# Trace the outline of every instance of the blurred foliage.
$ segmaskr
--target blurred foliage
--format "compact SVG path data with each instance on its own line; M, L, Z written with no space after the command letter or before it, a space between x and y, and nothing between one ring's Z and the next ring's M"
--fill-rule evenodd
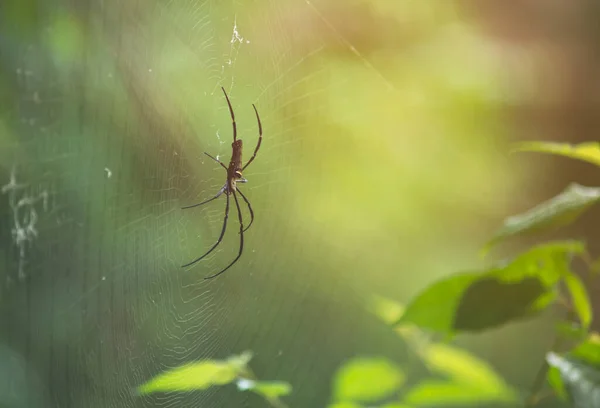
M586 287L570 266L574 255L588 259L583 242L565 241L540 244L524 252L512 260L479 273L459 274L434 284L419 295L406 307L380 296L372 296L366 306L390 327L401 328L396 332L408 342L433 376L405 387L408 371L383 358L353 358L341 366L334 377L332 402L328 408L455 406L479 405L486 402L514 404L522 397L486 364L469 353L449 345L432 342L419 333L422 329L438 331L447 335L473 330L488 330L496 326L527 317L549 307L558 299L579 322L560 322L552 349L547 352L547 364L542 367L525 405L532 406L541 401L539 394L545 378L557 397L569 400L575 408L600 408L600 336L591 332L583 342L579 342L564 355L556 352L560 340L570 342L581 337L588 329L594 316ZM560 282L563 282L570 299L560 296ZM182 390L190 390L184 378L179 378ZM522 217L523 225L531 225L530 219ZM232 382L236 376L231 374L225 382ZM165 382L160 377L149 384ZM205 388L206 381L197 388ZM223 384L215 382L209 385Z
M600 143L596 142L590 142L573 145L566 143L536 142L525 142L517 144L514 150L516 152L537 152L548 153L576 159L594 164L600 166Z
M535 247L502 266L494 266L481 272L458 274L435 283L420 294L410 303L397 324L410 323L449 334L462 331L480 331L536 314L548 306L554 297L554 288L562 277L569 276L568 261L573 254L581 254L584 250L582 243L570 242L553 242Z
M282 382L256 381L248 365L252 357L251 352L245 352L237 356L232 356L223 361L213 360L206 360L181 366L163 373L137 388L137 394L142 395L159 392L178 391L192 391L203 390L213 386L221 386L235 382L241 391L250 390L263 397L275 407L282 406L279 398L288 395L292 390L288 383Z
M563 275L563 277L566 287L570 295L573 308L580 321L583 330L589 329L593 319L593 312L590 299L586 288L580 277L576 273L569 271Z
M276 406L287 395L303 401L328 398L329 374L337 367L330 403L336 407L360 407L373 397L386 408L450 403L476 405L478 401L509 402L518 394L488 366L464 351L430 341L430 328L447 333L488 329L527 317L565 301L579 321L577 336L586 333L593 316L585 286L570 268L569 255L581 255L582 244L548 247L510 259L505 266L479 267L470 252L495 218L517 202L522 167L507 165L503 145L514 136L502 109L523 96L530 77L521 82L506 64L508 51L468 21L459 2L392 1L226 2L103 1L89 2L7 0L0 11L0 171L19 163L19 181L30 186L19 195L20 207L1 220L7 244L1 246L2 278L18 275L24 286L8 287L6 343L23 353L34 367L46 367L46 386L59 406L129 406L120 389L132 379L189 361L197 361L158 375L137 390L144 395L177 390L201 390L228 384L257 393ZM257 133L251 103L264 115L265 139L261 153L248 176L258 218L245 247L251 261L209 289L198 282L203 270L182 274L179 263L211 242L221 209L183 215L177 209L222 184L222 175L201 157L204 150L217 155L228 155L231 122L218 89L222 84L231 93L241 136L252 143ZM596 202L596 188L576 186L531 212L507 219L499 233L502 239L570 222ZM426 283L453 270L479 270L439 280L412 299L405 308L380 296L367 306L409 344L433 374L419 380L417 370L390 356L403 345L391 346L366 328L356 336L356 327L370 327L369 318L357 311L356 293L382 293L391 298L404 298ZM250 375L246 353L227 360L206 359L207 355L237 348L241 344L262 356L283 354L287 360L261 367L264 371L303 378L302 394L285 382L262 382ZM519 150L552 152L597 163L597 145L525 144ZM501 335L489 347L496 360L522 368L515 347L540 339ZM49 185L51 208L31 229L31 200ZM11 231L27 234L23 275ZM93 386L71 383L69 378L94 378Z
M292 389L291 385L285 382L277 381L255 381L244 379L246 380L238 380L237 384L239 389L244 390L250 390L264 397L273 404L279 398L287 395L291 393Z
M592 333L588 339L564 355L553 352L549 352L546 359L550 367L548 371L548 380L558 397L569 400L572 406L576 408L596 408L600 407L600 344L598 334Z
M401 330L397 332L401 337L420 340L412 343L415 351L434 375L406 388L405 384L408 373L385 358L375 357L359 357L351 359L343 364L334 376L332 402L327 408L367 407L388 408L402 408L426 406L477 406L482 403L498 403L509 404L517 401L517 393L509 386L484 362L465 351L449 345L420 341L425 337L417 329L409 332ZM251 375L247 365L251 356L247 353L221 361L205 361L180 367L159 375L138 388L140 394L164 391L187 391L202 390L212 386L220 386L235 382L240 390L251 390L263 396L275 407L286 406L279 398L291 393L291 386L281 382L262 382L247 378ZM370 303L377 305L377 313L384 322L391 324L389 317L404 308L396 302L375 295Z
M334 384L334 399L338 402L375 403L388 397L399 389L405 381L406 376L402 370L384 359L362 358L357 358L345 363L338 371L335 377Z
M252 357L251 353L247 352L237 356L233 356L224 361L208 360L196 363L186 365L164 373L156 377L147 383L138 388L139 394L146 394L159 391L170 391L177 390L181 391L200 390L208 388L214 385L222 385L230 383L236 379L247 370L247 365L250 361Z
M547 201L522 214L512 216L506 219L503 226L497 231L492 239L484 248L483 253L487 253L492 246L502 240L511 237L523 234L536 233L544 230L568 225L575 221L579 216L600 199L600 188L586 187L572 182L563 192Z
M536 246L520 255L506 265L478 275L459 275L433 285L411 303L402 314L397 323L407 322L432 329L446 331L456 330L485 329L529 315L531 306L535 305L535 312L547 308L557 299L567 308L569 315L579 319L579 324L560 322L555 341L547 355L547 364L540 369L539 374L546 373L547 381L559 398L568 397L574 407L600 407L600 349L597 335L592 332L584 342L577 345L564 356L557 354L555 350L563 342L569 342L580 337L589 328L594 316L586 286L570 266L574 255L581 256L593 273L594 266L582 242L571 241L566 242L552 242ZM595 202L598 196L597 189L573 185L569 190L523 215L510 217L496 238L502 239L527 231L540 230L536 227L558 224L555 220L569 212L579 212ZM523 144L534 150L559 154L598 164L594 158L597 145L589 143L578 146L569 146L565 144L546 144L540 142L533 144ZM534 279L536 289L520 293L519 287L512 287L504 293L497 286L491 290L484 285L469 285L487 280L489 275L519 286ZM538 376L525 405L532 406L539 402L543 376ZM567 225L575 220L576 216L562 217L560 225ZM561 282L563 282L570 299L559 296ZM466 302L467 287L473 290L473 296ZM467 327L457 325L458 318L469 323ZM448 315L454 317L454 325L449 325ZM437 391L427 390L424 395L434 395ZM450 403L451 398L444 398L445 403ZM436 320L440 316L444 317L441 323ZM467 302L469 307L460 307ZM451 301L442 301L449 297ZM458 294L460 301L455 300ZM469 315L462 317L463 312Z

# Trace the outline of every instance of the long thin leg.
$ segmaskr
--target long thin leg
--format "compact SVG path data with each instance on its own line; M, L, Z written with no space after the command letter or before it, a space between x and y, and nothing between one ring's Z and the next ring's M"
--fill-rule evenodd
M250 163L254 160L261 145L262 139L262 132L263 134L262 126L259 115L256 108L254 104L253 103L253 108L254 108L258 123L259 129L259 138L253 154L252 156L247 163L243 166L242 171L247 167L248 167Z
M224 94L226 98L228 105L232 121L233 127L233 140L236 141L237 135L237 131L235 117L230 101L226 92L224 88L222 87L221 87Z
M252 224L254 219L254 215L253 210L249 201L241 191L238 187L237 189L237 192L239 192L241 196L246 203L248 207L250 213L251 219L250 223L248 224L244 230L244 232L249 229Z
M239 251L237 256L229 265L219 272L213 275L203 278L206 280L214 278L218 276L223 273L236 263L241 256L243 251L244 242L243 233L244 232L242 215L238 200L235 191L232 191L234 198L237 210L240 227L240 244Z
M225 190L227 185L225 184L214 197L211 198L200 203L184 207L181 208L183 209L187 209L197 207L212 201L220 197Z
M217 241L205 254L198 258L182 266L184 268L192 265L196 263L205 257L213 251L220 243L221 242L226 230L229 211L229 194L226 195L227 200L226 203L225 214L221 233Z
M227 170L227 168L224 163L223 163L218 159L209 154L210 153L204 152L205 156L206 155L218 163L225 169Z

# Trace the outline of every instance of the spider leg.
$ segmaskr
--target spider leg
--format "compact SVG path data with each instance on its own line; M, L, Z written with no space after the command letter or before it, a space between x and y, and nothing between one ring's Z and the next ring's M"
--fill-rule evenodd
M262 135L263 131L262 130L262 126L258 112L254 104L253 103L253 108L254 108L257 119L259 130L259 138L253 154L252 156L247 163L243 166L242 171L247 167L248 167L250 163L254 160L261 145L262 139Z
M233 129L233 140L236 141L237 135L236 121L235 120L234 112L227 94L224 88L222 86L221 88L226 98L228 105L232 121Z
M236 194L235 190L233 190L232 193L233 194L237 210L240 227L240 244L239 251L237 256L229 265L219 272L213 275L203 278L206 280L214 278L218 276L223 273L236 263L241 256L243 252L244 240L243 233L244 231L242 215L239 203Z
M229 194L227 194L226 197L227 198L224 218L222 230L220 235L217 241L205 254L198 258L182 266L184 268L192 265L196 263L205 257L213 251L220 243L221 242L226 230L228 217L229 213Z
M206 152L203 153L218 163L225 169L227 170L227 168L224 163L223 163L219 160L208 153Z
M250 222L243 231L244 232L249 229L253 222L254 218L254 214L253 210L249 201L241 191L238 187L237 189L237 192L239 192L241 196L247 205L250 213L251 218Z
M226 188L226 185L224 185L215 196L211 198L200 203L188 206L182 207L182 209L187 209L200 206L216 199L222 195Z

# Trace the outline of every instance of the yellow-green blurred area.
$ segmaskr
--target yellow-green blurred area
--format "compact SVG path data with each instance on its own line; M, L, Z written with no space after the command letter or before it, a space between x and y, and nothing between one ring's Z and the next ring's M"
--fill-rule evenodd
M483 265L477 253L503 219L563 189L565 180L578 176L583 184L593 178L576 164L558 171L558 161L507 154L516 140L593 140L597 121L589 105L598 36L584 27L597 10L588 2L405 0L260 0L252 1L180 0L29 1L5 0L0 9L0 183L5 186L0 197L0 379L0 405L10 407L264 407L261 397L223 386L189 393L159 393L141 397L130 392L163 371L204 359L220 360L251 349L256 376L292 384L289 406L319 407L331 402L334 375L344 361L362 356L381 358L411 374L401 381L416 381L425 369L405 369L415 360L397 336L368 311L367 300L373 293L404 303L436 279ZM200 208L180 209L214 196L225 182L225 171L202 153L207 152L229 163L233 126L221 87L229 93L247 161L259 137L253 103L260 114L265 135L256 159L243 173L249 183L240 185L255 211L254 225L244 234L244 252L238 263L213 281L202 280L230 263L239 249L237 214L232 200L228 229L220 248L191 269L180 266L205 253L219 237L225 209L225 196ZM528 390L543 359L550 325L532 321L457 340L485 361L519 391ZM242 205L246 226L250 214Z

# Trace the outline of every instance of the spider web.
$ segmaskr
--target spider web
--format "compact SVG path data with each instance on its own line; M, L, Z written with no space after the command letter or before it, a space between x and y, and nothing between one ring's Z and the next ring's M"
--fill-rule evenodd
M379 238L371 224L358 222L330 235L323 237L318 224L331 225L299 191L315 191L323 202L334 201L323 177L339 147L329 133L340 131L334 126L308 127L309 120L331 115L326 87L342 88L354 85L325 62L325 53L338 52L353 60L356 67L384 96L395 87L332 21L323 1L261 2L176 1L122 2L106 0L71 9L58 1L36 29L39 39L0 43L2 55L0 125L1 183L2 335L0 358L8 363L0 371L11 380L0 381L0 393L11 407L210 407L265 406L258 397L225 389L137 396L131 391L163 370L204 358L223 358L250 348L255 353L252 364L260 378L290 381L294 387L293 407L325 405L334 368L361 345L394 335L367 318L363 306L346 301L353 288L346 283L364 270L358 250L366 237L374 251ZM257 105L265 133L259 156L243 174L250 182L240 186L255 208L256 222L245 235L244 254L238 263L215 281L202 280L228 264L237 252L239 241L236 208L232 199L228 231L220 247L194 267L184 271L180 266L202 254L217 240L223 221L224 197L203 207L183 211L179 208L213 197L226 180L223 169L203 154L204 150L227 163L231 150L231 121L221 85L230 96L247 161L259 136L252 103ZM346 234L356 255L334 240ZM392 345L377 347L376 353L398 354ZM314 25L295 24L299 14ZM306 159L312 155L323 159L313 164ZM355 340L359 328L369 333ZM241 202L246 223L250 216Z
M264 292L256 283L266 278L268 269L283 269L284 251L274 250L277 239L259 242L254 237L277 237L278 206L263 197L276 197L285 191L285 180L292 172L292 150L301 140L290 136L301 132L301 120L279 122L274 102L294 90L295 83L322 77L318 69L307 76L305 67L320 55L318 46L299 58L280 51L261 61L272 49L255 49L248 14L241 18L233 7L221 7L215 2L174 2L130 3L118 13L116 3L89 7L94 52L76 49L79 62L54 60L41 43L4 44L6 54L16 48L3 72L6 83L16 82L17 104L12 104L4 97L3 124L3 249L3 320L6 336L5 360L12 362L5 370L16 373L2 390L16 406L234 406L261 403L244 394L213 391L143 398L132 395L131 390L162 370L202 358L221 358L248 348L260 353L262 324L251 316L265 313L268 322L275 318ZM230 270L229 279L207 283L201 279L232 260L238 245L235 211L231 214L229 231L222 244L208 259L186 272L179 265L204 252L219 234L223 217L224 199L204 208L181 212L180 207L214 195L224 182L223 170L201 153L205 150L226 161L230 153L231 125L221 86L229 91L238 122L238 133L246 143L246 156L259 136L250 103L257 103L265 129L265 140L257 161L248 169L246 191L256 210L257 222L246 235L245 253L237 267ZM247 71L267 64L276 77L255 83ZM314 96L306 95L292 104L300 117L308 109L318 109ZM49 18L39 30L49 34L62 28ZM263 358L281 358L282 346L264 353ZM296 283L296 291L305 292L308 286ZM276 278L268 287L276 288L282 278Z

